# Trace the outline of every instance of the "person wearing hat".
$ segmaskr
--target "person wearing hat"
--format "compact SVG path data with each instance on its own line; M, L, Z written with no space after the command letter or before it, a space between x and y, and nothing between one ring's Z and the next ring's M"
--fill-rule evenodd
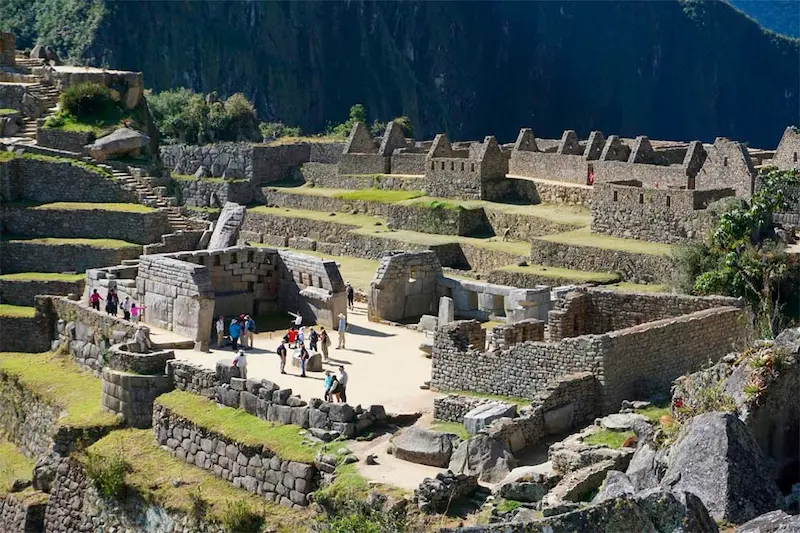
M334 379L331 370L325 370L324 393L324 399L326 402L330 402L331 394L331 387Z
M338 344L337 349L345 349L345 334L347 327L346 317L341 312L338 316Z
M239 369L241 379L247 379L247 361L246 354L243 350L239 350L236 356L233 361L233 365Z
M330 337L324 327L320 327L319 341L323 355L324 361L328 361L328 349L331 343Z
M245 315L244 336L244 344L246 348L253 349L254 339L254 334L256 329L254 320L252 319L250 315Z
M238 344L241 333L242 328L235 318L230 321L229 332L231 338L232 344L232 348L234 351L238 350Z

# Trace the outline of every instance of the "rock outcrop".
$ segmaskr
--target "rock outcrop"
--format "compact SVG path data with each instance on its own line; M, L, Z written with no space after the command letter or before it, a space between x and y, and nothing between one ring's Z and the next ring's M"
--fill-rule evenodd
M129 155L134 156L138 155L150 144L150 138L146 135L135 130L127 128L119 128L110 134L99 139L87 146L90 155L95 159L99 161L104 161L111 156L125 156Z
M412 426L392 440L392 451L396 457L410 462L443 468L448 466L453 452L453 445L459 438L453 434L440 432Z
M479 434L461 443L452 456L448 468L454 472L472 475L478 475L481 481L494 483L502 480L517 464L516 460L503 442L483 434Z

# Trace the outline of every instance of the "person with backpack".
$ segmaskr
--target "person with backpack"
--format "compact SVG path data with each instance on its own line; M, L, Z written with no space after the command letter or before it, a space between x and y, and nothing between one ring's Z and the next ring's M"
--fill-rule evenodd
M126 296L124 301L120 304L120 308L121 308L123 312L123 316L124 320L129 320L131 319L130 310L131 306L130 297Z
M301 365L301 377L306 377L306 364L310 357L309 353L305 346L301 344L301 348L299 357Z
M321 348L323 355L324 361L328 361L329 357L328 354L328 350L331 343L330 337L324 327L320 328L319 340Z
M245 333L245 347L253 348L254 340L254 336L256 329L255 323L250 315L245 315L245 325L244 329Z
M330 370L326 370L325 372L326 378L325 376L324 387L325 387L324 392L324 401L330 402L331 394L331 387L333 383L334 378Z
M238 350L238 345L239 339L241 335L241 327L236 318L231 320L229 328L229 334L231 338L232 344L232 348L234 351Z
M239 369L241 379L247 379L247 359L246 354L243 350L239 350L236 356L233 361L233 366Z
M310 328L309 341L309 349L314 352L318 352L318 347L319 335L313 327Z
M286 341L282 341L278 347L276 351L280 359L280 374L286 374L285 369L286 360L287 354Z
M110 315L117 316L118 309L119 303L119 299L118 295L114 289L109 289L107 295L107 299L106 312Z
M349 282L347 282L346 287L346 293L348 305L348 310L353 310L354 306L354 290L352 286Z

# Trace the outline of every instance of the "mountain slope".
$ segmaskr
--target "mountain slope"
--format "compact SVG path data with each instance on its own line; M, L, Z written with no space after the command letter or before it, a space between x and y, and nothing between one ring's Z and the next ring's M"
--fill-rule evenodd
M602 2L263 2L236 0L213 2L95 2L91 13L103 12L100 21L78 36L92 33L88 43L77 38L73 52L93 63L144 71L146 83L157 90L180 86L227 95L240 90L256 102L261 117L301 125L305 131L318 131L329 122L342 122L351 103L363 102L375 119L409 114L420 136L445 131L460 139L496 134L501 141L511 141L520 127L531 126L538 136L558 136L565 127L583 134L594 128L625 135L646 134L654 138L712 140L717 134L749 141L754 145L775 146L785 125L798 122L800 91L800 42L771 34L728 4L716 1ZM37 17L35 34L63 35L57 24L45 27ZM39 0L69 10L69 0ZM7 15L0 8L0 26Z
M733 5L757 21L766 28L775 32L792 37L800 37L800 3L796 0L727 0Z

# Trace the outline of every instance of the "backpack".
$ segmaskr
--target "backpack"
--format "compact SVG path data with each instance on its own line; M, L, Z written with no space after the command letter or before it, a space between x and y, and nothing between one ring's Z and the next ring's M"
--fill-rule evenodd
M255 332L255 324L253 320L248 320L246 323L246 327L247 331L254 332Z
M310 340L315 343L317 342L319 337L317 332L314 330L313 329L310 335Z

